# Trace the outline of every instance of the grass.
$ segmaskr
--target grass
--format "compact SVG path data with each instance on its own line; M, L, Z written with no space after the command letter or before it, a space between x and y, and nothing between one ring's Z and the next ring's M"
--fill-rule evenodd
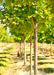
M9 69L9 65L12 59L12 57L13 47L11 47L5 50L1 53L0 54L0 74L5 75L7 69Z
M38 68L39 70L44 72L44 73L48 73L50 75L51 72L51 74L52 75L54 75L52 73L54 73L54 60L53 60L49 58L49 59L46 57L42 56L38 56ZM47 75L48 74L46 74L46 75Z

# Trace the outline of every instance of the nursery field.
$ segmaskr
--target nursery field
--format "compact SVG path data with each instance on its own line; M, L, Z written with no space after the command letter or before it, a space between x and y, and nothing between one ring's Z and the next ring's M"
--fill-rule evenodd
M30 75L30 43L26 43L26 65L24 65L24 55L25 54L21 54L23 55L18 57L17 55L17 51L20 50L20 46L22 47L21 48L22 53L24 53L23 43L22 42L21 46L20 43L6 43L4 44L3 42L3 48L1 43L0 45L0 50L3 50L1 51L0 52L0 75ZM52 44L52 51L51 49L50 45L51 46L50 44L43 44L43 45L40 43L38 43L38 55L37 53L38 59L38 75L54 75L54 44ZM32 75L34 75L34 48L33 50L34 46L32 43ZM5 47L7 48L4 48Z
M54 0L0 0L0 75L54 75Z

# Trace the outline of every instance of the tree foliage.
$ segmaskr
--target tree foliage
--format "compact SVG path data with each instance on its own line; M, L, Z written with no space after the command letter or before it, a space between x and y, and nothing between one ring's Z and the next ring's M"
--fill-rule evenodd
M0 42L13 42L13 41L9 35L8 31L4 28L4 26L0 24Z
M34 29L33 23L36 24L37 22L38 26L38 33L39 33L44 37L45 36L50 34L50 33L50 31L48 31L49 34L47 34L45 35L46 30L48 30L48 27L46 27L50 24L51 27L52 25L52 30L50 26L51 32L53 34L54 30L53 26L54 28L54 23L53 18L54 20L53 13L54 15L53 10L53 5L54 1L52 0L53 1L49 0L37 0L39 1L35 0L10 0L10 2L9 2L6 0L3 2L4 10L5 11L2 11L1 19L3 20L2 23L6 23L7 25L10 29L11 34L15 36L15 38L18 38L16 39L21 38L22 40L22 36L25 35L27 38L29 34L30 35L31 30L33 33ZM40 36L39 38L41 39L42 37ZM42 33L43 30L44 33ZM48 40L48 37L47 38Z

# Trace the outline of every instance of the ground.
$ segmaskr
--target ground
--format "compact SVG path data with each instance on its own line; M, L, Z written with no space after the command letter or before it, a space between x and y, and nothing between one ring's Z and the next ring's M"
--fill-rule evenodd
M28 47L27 44L26 45L27 47L26 47L27 57L26 56L27 60L26 60L26 65L24 65L24 56L17 57L17 50L20 49L19 45L20 46L20 44L15 43L12 45L12 48L9 49L9 51L11 51L12 50L12 52L10 52L10 55L11 55L11 60L10 63L8 64L9 66L8 69L6 68L6 70L5 70L6 72L5 73L1 73L1 75L30 75L30 50L28 50L30 46L29 46L29 44L28 44ZM54 56L46 56L47 54L44 55L44 54L41 52L41 50L38 51L38 75L54 75L54 58L53 58ZM33 68L33 70L32 70L32 75L34 75L34 54L32 54L32 68ZM8 55L9 53L7 54ZM4 53L4 52L3 52ZM0 56L1 57L1 56ZM1 58L0 58L1 59ZM5 58L6 59L6 58Z

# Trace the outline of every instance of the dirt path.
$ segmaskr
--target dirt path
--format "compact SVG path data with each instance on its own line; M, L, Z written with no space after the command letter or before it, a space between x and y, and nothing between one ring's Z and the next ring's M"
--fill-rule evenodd
M30 59L29 58L29 62L28 59L25 66L24 63L23 56L21 57L17 57L17 53L18 47L19 46L15 45L14 50L13 59L11 65L10 63L10 67L6 75L30 75L30 61L29 63ZM34 75L34 70L32 70L32 75ZM38 74L39 75L44 75L39 72L38 73Z
M13 43L8 43L10 44L3 43L4 45L3 47L2 44L0 44L2 47L0 47L0 53L4 52L2 51L5 50L10 47Z
M24 64L23 57L17 57L17 53L16 55L17 51L17 48L18 50L17 45L14 49L13 59L11 65L10 63L10 67L6 75L27 75L28 74L25 69L28 65L28 63L25 67Z
M15 44L15 47L14 47L13 60L11 61L10 67L6 75L30 75L30 57L28 61L28 58L27 59L26 65L24 66L24 60L23 60L23 57L17 57L17 50L18 50L18 45ZM38 75L54 75L54 74L47 74L48 73L42 72L42 71L38 71ZM45 68L46 66L44 66L44 64L43 64L40 66L40 68L44 66ZM32 75L34 75L34 70L32 70ZM41 59L43 58L44 59L44 56L43 55ZM40 60L39 62L42 62L42 60ZM31 62L34 63L34 61ZM33 66L33 69L34 69L34 66ZM39 57L43 54L40 55ZM45 61L47 61L45 60ZM50 59L49 60L50 60ZM32 64L33 65L33 64ZM43 65L43 66L42 65Z

